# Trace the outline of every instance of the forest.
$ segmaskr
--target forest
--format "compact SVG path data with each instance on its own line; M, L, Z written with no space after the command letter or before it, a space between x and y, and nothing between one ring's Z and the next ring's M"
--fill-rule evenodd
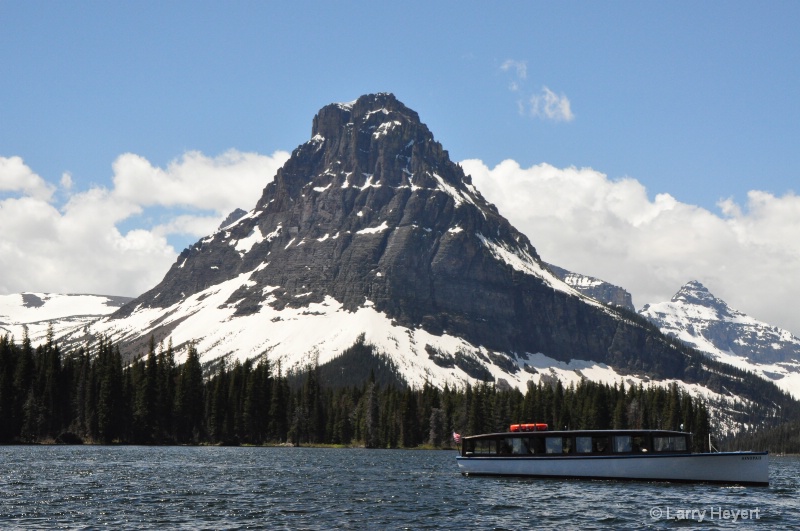
M705 405L673 385L669 388L598 384L587 380L565 387L559 381L529 386L526 393L488 383L441 389L428 384L416 389L402 384L367 344L357 343L343 355L363 371L364 377L356 383L336 383L329 370L314 365L299 373L284 374L265 359L201 365L199 352L190 344L184 363L177 365L172 345L157 344L151 337L148 351L125 364L118 345L106 338L64 354L50 334L44 344L34 348L26 334L19 346L8 335L0 339L0 443L189 444L239 445L336 445L375 448L453 448L453 433L466 435L507 430L510 423L545 422L553 429L657 428L693 431L695 451L707 450L710 417Z

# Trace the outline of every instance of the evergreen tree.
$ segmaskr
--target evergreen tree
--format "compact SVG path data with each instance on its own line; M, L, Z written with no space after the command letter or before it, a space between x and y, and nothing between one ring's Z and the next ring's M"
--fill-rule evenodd
M199 359L199 355L193 343L189 345L186 360L182 367L176 390L176 432L178 443L196 443L201 441L203 436L204 404L204 389L202 369Z
M366 448L376 448L380 446L381 442L379 427L379 418L380 420L379 408L378 389L376 383L373 381L367 384L364 403L365 412L364 419L364 439Z

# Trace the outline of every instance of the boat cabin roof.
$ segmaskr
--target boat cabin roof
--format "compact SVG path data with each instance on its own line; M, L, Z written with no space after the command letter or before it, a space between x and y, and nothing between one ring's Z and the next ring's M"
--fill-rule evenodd
M610 429L608 430L551 430L504 432L500 432L465 436L464 439L490 438L501 437L538 437L559 436L566 437L581 436L644 435L642 434L665 436L690 436L692 433L672 430L650 429Z

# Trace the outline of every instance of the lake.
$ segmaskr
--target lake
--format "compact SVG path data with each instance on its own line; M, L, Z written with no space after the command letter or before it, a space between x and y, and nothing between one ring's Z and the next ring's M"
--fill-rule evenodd
M633 529L648 528L715 529L753 527L776 529L796 527L800 521L800 458L770 456L770 487L749 487L633 482L519 479L464 477L458 474L454 451L425 451L301 448L89 446L0 446L0 529L89 529L102 527L118 529L316 529L344 528L367 529Z

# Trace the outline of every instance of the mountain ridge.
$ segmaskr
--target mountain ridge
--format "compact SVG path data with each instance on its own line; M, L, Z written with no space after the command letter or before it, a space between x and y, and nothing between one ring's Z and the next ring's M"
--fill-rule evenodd
M55 336L64 335L80 329L109 314L133 299L129 297L106 295L80 294L63 294L32 292L24 292L16 294L0 295L0 335L8 334L18 340L22 340L26 332L33 344L44 342L51 327Z

